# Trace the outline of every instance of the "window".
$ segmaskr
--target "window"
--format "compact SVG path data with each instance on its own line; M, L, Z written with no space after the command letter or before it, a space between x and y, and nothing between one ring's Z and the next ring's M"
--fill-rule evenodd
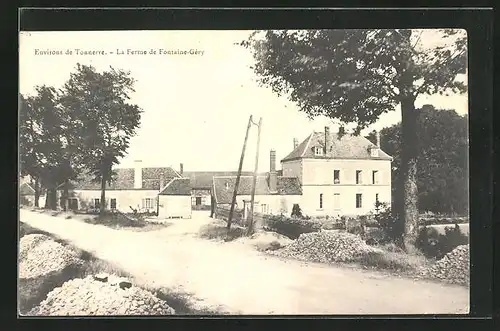
M360 170L356 170L356 184L362 184L362 171Z
M378 176L378 172L377 170L373 170L372 173L372 184L378 184L379 182Z
M154 199L152 198L145 198L143 201L143 208L147 209L151 209L155 207L154 204Z
M110 208L112 209L116 209L116 204L117 206L116 202L116 198L111 198L110 203Z
M202 198L200 197L196 197L195 204L198 206L202 204Z
M356 208L362 208L362 194L356 194Z
M226 182L225 185L225 189L228 190L229 190L229 183Z
M320 194L319 197L319 208L322 209L323 207L323 194Z
M99 198L95 198L94 201L94 207L96 208L100 208L100 200Z
M370 153L371 151L371 157L378 157L379 153L379 149L374 147L375 148L371 148Z
M334 210L339 210L341 209L340 204L340 193L334 193L334 203L333 201L334 206Z
M334 184L339 184L340 182L340 170L334 170Z
M323 155L323 148L319 146L316 146L314 149L316 157L317 156Z
M261 204L261 213L266 214L270 213L269 212L269 208L267 204Z

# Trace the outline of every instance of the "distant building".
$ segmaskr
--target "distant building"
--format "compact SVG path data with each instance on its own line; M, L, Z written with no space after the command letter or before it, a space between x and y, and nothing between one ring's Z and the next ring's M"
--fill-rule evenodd
M302 191L302 198L300 204L303 213L311 216L330 215L362 215L374 210L376 201L391 203L391 157L380 149L380 137L377 133L377 143L373 144L364 137L347 134L331 133L329 128L325 127L324 132L313 132L300 144L294 139L294 150L281 161L283 176L298 177Z
M270 170L266 175L258 174L256 179L254 212L269 214L290 214L294 204L300 203L302 196L302 192L300 183L297 177L289 176L281 176L276 168L276 156L275 151L270 151ZM214 177L213 182L213 197L214 207L220 206L229 207L231 203L236 181L236 175L231 176L222 176ZM250 202L253 182L253 176L248 175L241 176L236 199L237 208L242 209L247 205L251 205L244 202Z

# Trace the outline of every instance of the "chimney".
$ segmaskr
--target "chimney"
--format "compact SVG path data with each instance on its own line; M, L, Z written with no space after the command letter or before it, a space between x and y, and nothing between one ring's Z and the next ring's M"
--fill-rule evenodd
M180 171L179 172L182 177L183 174L183 163L180 163Z
M330 133L330 128L327 126L325 126L325 155L326 155L331 151L332 145L332 137Z
M162 190L164 188L165 184L165 177L163 172L161 173L160 174L159 183L160 187L159 190Z
M377 148L380 148L380 131L376 131L376 144Z
M298 146L298 139L296 138L293 139L293 144L295 150Z
M134 161L134 188L137 189L141 189L142 187L142 162L141 160L138 160Z
M269 183L269 188L271 192L276 192L277 190L277 180L276 161L276 151L271 149L270 154L270 164Z

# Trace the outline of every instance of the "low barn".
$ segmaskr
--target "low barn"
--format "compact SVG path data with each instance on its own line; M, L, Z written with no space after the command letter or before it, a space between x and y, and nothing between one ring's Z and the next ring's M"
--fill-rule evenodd
M162 219L171 218L191 218L192 213L191 202L191 195L190 178L173 178L158 195L158 201L159 205L158 210L158 218Z

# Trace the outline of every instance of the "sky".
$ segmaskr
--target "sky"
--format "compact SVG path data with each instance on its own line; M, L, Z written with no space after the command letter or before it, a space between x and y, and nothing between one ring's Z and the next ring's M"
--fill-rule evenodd
M35 85L62 86L79 63L94 66L98 71L107 70L110 66L129 71L136 81L130 102L137 104L143 111L140 128L132 139L128 152L117 167L131 167L137 159L144 166L171 166L178 170L181 162L185 171L237 171L249 115L253 115L255 123L262 117L261 134L258 171L269 171L269 151L273 148L279 161L293 150L293 137L301 142L313 131L322 131L327 124L334 132L337 127L329 118L317 118L311 121L292 103L283 97L279 97L267 88L259 86L252 70L253 59L249 51L235 44L245 39L251 31L239 30L235 31L120 31L20 32L19 48L20 64L20 93L29 95L33 94ZM467 95L435 96L419 96L415 105L432 104L438 108L455 109L460 115L468 112ZM257 126L252 126L248 140L243 170L254 171L257 140ZM379 121L367 130L378 129L397 123L401 118L400 110L380 116ZM105 55L80 54L83 51L104 51ZM433 37L421 38L432 44ZM48 51L60 53L53 55L43 53ZM172 54L179 50L188 54ZM147 54L138 54L133 51L141 51ZM157 54L148 54L154 49Z

